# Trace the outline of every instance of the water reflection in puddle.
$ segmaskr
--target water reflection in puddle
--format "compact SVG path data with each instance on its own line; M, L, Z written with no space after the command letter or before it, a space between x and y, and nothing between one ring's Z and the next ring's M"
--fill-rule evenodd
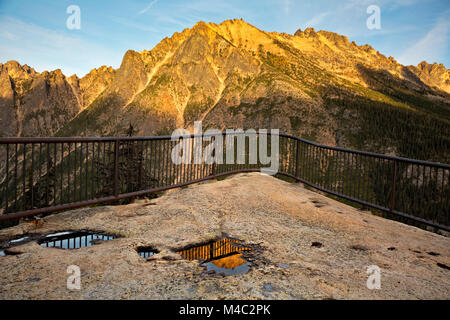
M139 247L138 246L137 251L139 255L139 256L146 259L160 252L152 247Z
M26 236L18 239L10 240L9 243L12 244L23 242L24 242L30 238L27 236Z
M241 274L247 273L249 270L250 263L243 259L241 254L236 254L221 259L213 260L209 262L204 262L202 265L206 266L208 271L214 271L218 274L223 273L226 275Z
M180 254L187 260L198 260L202 261L202 265L206 267L208 271L213 271L218 274L222 273L226 275L242 274L248 272L249 270L250 263L245 260L242 255L242 252L249 251L252 249L241 246L241 241L227 238L220 239L222 240L207 243L177 251Z
M2 257L10 255L16 255L20 254L20 253L8 250L14 247L20 246L36 239L38 235L34 234L30 234L25 236L20 236L20 238L7 240L0 242L1 245L0 250L0 256Z
M114 235L110 235L88 231L76 231L74 232L61 232L53 234L48 235L43 239L39 241L39 244L44 247L52 247L64 249L77 249L94 245L104 241L112 240L118 237Z

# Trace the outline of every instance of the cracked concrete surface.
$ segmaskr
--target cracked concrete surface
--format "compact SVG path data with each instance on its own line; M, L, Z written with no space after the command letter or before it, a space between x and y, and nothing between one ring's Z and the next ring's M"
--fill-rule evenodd
M450 299L450 271L444 267L450 265L450 240L446 237L360 211L304 188L299 184L293 184L259 173L236 175L221 181L208 182L170 191L148 203L138 202L128 205L85 208L48 216L40 228L28 222L0 231L0 241L32 233L46 234L57 231L89 229L118 234L123 237L74 251L42 247L33 241L10 249L22 254L0 256L0 299L335 299ZM244 255L252 264L249 272L241 275L225 276L208 273L198 262L185 260L171 250L217 238L224 235L241 239L244 245L254 249ZM68 290L66 286L68 265L78 265L81 270L81 290ZM366 285L368 268L372 264L381 268L381 290L369 290ZM152 246L161 251L147 262L136 253L137 246Z

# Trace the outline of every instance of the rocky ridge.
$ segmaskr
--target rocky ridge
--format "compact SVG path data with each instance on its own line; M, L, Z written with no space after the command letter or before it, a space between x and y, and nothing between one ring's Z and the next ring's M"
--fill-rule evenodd
M169 134L177 127L192 129L194 120L202 120L205 128L278 128L282 131L327 144L446 162L450 150L449 131L450 118L449 71L442 65L422 63L417 66L403 66L391 57L386 57L368 45L358 45L344 36L329 31L298 30L294 35L263 31L241 20L225 20L219 24L202 22L164 39L150 51L127 51L118 70L102 67L94 70L81 79L60 75L59 104L65 104L67 113L45 131L60 136L123 135L131 123L138 135L152 135ZM23 112L14 110L18 90L9 85L11 77L3 72L0 77L2 100L8 119L19 118L3 135L43 135L41 131L31 129L43 121L41 116L30 116L25 131L19 129ZM22 108L34 109L38 105L50 105L53 101L41 102L32 95L29 100L33 103Z

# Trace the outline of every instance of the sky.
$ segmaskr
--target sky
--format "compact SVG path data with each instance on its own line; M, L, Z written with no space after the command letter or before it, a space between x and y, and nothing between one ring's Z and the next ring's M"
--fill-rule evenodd
M308 27L335 32L346 36L359 45L368 44L385 55L394 57L398 62L407 65L416 65L422 61L442 63L450 69L450 0L236 0L217 1L213 0L129 0L125 1L105 0L90 1L72 0L0 0L0 62L15 60L22 64L26 64L38 71L61 69L66 76L77 74L80 78L92 69L105 65L118 68L126 51L132 49L137 51L150 50L163 39L192 26L199 21L219 23L228 19L242 18L247 22L265 31L274 31L292 34L299 28L303 30ZM368 28L367 21L375 13L367 8L374 5L379 8L380 28ZM67 9L72 5L79 6L79 28L73 28L75 12Z

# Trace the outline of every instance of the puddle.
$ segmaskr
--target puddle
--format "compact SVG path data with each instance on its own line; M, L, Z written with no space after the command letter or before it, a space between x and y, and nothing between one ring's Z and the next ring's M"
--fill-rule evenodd
M53 247L65 249L76 249L94 245L104 241L115 239L119 236L93 231L84 230L80 231L65 231L57 232L45 235L37 234L29 234L20 236L20 238L8 240L1 243L0 252L1 257L9 255L16 255L21 253L8 250L10 249L25 244L32 241L35 241L43 247Z
M72 233L71 231L65 231L63 232L59 232L51 234L46 235L46 237L53 237L65 235Z
M139 256L146 259L156 254L160 252L152 247L139 247L138 246L137 251L139 255Z
M22 252L12 251L8 249L4 249L6 250L2 250L2 252L0 254L1 255L5 256L10 255L18 255L22 254Z
M39 238L39 234L28 234L26 235L21 235L20 238L5 240L0 242L0 255L1 257L9 255L16 255L21 253L11 251L8 249L22 245Z
M19 255L23 253L21 252L11 251L7 249L3 249L1 250L0 251L0 256L15 255Z
M242 258L242 254L235 254L225 258L213 260L209 262L205 262L201 265L207 266L207 271L213 271L218 274L222 273L226 275L244 274L249 271L250 263L245 261L247 260Z
M11 240L8 242L11 244L15 244L23 242L25 242L30 238L27 236L17 239Z
M208 272L214 272L217 274L231 275L248 273L251 264L245 260L242 253L246 251L250 251L251 249L242 246L239 240L227 238L220 239L222 240L208 242L208 243L190 247L176 251L178 253L188 260L200 260L202 265L206 267Z
M321 242L312 242L311 245L313 247L321 248L323 245Z
M42 239L37 242L44 247L52 247L64 249L77 249L94 245L99 243L117 238L117 236L100 233L93 231L64 231L66 232L61 232L50 234L46 236Z
M36 234L26 234L28 235L23 235L19 238L7 240L2 243L4 247L3 246L2 250L6 248L13 247L17 246L22 245L31 241L35 240L40 235Z

